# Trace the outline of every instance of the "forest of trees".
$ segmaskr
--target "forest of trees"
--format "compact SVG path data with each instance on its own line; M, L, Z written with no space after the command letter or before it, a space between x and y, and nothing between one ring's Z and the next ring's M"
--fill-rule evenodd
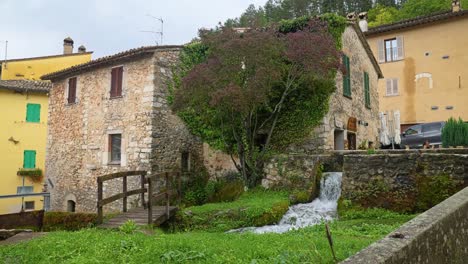
M436 12L450 10L452 0L268 0L263 7L257 7L251 4L240 17L233 19L228 19L223 25L227 27L239 27L264 26L273 22L278 22L285 19L291 19L304 16L312 16L327 13L336 13L342 15L352 12L369 12L369 22L371 27L394 22L405 19L411 18ZM468 0L464 0L461 2L467 2Z

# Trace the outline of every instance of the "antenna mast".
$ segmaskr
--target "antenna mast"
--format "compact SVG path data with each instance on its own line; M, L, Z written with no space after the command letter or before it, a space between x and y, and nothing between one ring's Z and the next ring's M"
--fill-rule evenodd
M164 21L162 17L160 18L154 16L149 14L146 15L160 22L161 24L160 31L153 31L155 30L149 31L141 31L139 32L152 33L160 36L160 40L159 44L156 40L156 43L159 45L163 45L164 35Z

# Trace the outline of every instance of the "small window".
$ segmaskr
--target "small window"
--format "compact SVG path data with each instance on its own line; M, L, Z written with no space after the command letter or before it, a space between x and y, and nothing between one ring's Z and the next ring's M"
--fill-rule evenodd
M32 150L26 150L24 151L23 164L23 168L28 169L32 169L36 168L36 151Z
M365 106L370 109L371 105L370 100L370 89L369 76L367 72L364 72L364 83L365 101Z
M351 97L351 78L350 61L349 57L345 55L343 55L343 63L345 70L344 68L345 71L343 75L343 95L347 97Z
M398 59L398 50L397 39L395 38L393 39L391 39L385 40L385 58L386 62L397 61Z
M76 103L77 85L77 79L75 76L74 78L70 78L68 81L68 97L67 102L68 100L68 104L72 104Z
M429 132L440 131L442 127L442 124L440 123L431 123L427 124L424 124L422 127L422 132L425 133Z
M121 144L122 138L121 134L112 134L110 135L109 136L109 146L110 158L110 162L114 164L120 164L121 160Z
M386 96L395 96L399 95L398 80L399 79L387 79L386 82Z
M27 104L26 122L39 123L40 121L40 113L41 105L39 104Z
M35 208L35 202L33 201L26 201L24 204L24 209L27 210L34 210Z
M111 83L110 98L117 98L122 96L122 92L123 72L123 66L120 67L112 68L111 75Z
M18 186L17 189L17 194L26 194L33 193L33 186Z
M67 203L67 212L71 212L73 213L75 212L75 208L76 204L73 200L68 200Z
M189 152L182 152L181 157L181 166L182 172L186 172L190 171L190 156Z

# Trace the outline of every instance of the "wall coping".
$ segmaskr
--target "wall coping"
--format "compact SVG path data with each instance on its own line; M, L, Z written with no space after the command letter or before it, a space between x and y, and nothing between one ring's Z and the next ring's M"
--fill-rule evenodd
M415 252L418 239L433 232L437 225L446 224L450 217L461 213L465 215L464 221L468 221L466 217L468 214L468 188L466 188L443 202L422 214L407 223L381 240L373 244L349 258L340 263L401 263L401 261L408 262L403 256L405 256L405 251L413 249ZM451 231L451 234L437 234L444 237L445 240L447 236L455 236ZM462 247L468 245L458 245ZM453 223L454 226L459 224Z

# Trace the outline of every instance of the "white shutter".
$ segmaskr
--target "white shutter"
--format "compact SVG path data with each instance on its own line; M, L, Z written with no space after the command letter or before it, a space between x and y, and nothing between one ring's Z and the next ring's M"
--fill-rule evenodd
M393 95L397 95L399 94L398 87L398 79L393 79Z
M388 96L392 95L392 79L387 79L386 82L386 95Z
M379 63L384 63L385 61L385 49L384 44L385 46L384 40L379 40L378 43L378 59Z
M398 58L398 60L403 60L404 58L404 43L403 36L399 36L395 39L397 39Z

